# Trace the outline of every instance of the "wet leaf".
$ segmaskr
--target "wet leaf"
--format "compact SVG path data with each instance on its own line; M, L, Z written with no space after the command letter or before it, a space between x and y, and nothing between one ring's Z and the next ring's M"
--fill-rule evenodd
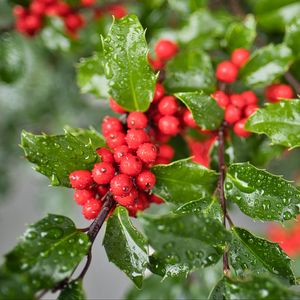
M210 130L217 129L220 125L223 119L224 113L222 109L221 109L213 98L207 95L202 92L188 92L184 93L178 93L174 95L183 102L188 108L191 112L197 124L203 129L208 129Z
M254 235L245 229L236 227L232 228L233 238L228 252L229 254L230 263L235 273L239 276L243 277L243 275L249 273L250 271L257 274L270 273L287 281L291 284L295 284L295 277L291 268L291 260L281 249L277 243L270 242Z
M93 145L90 141L91 132L87 130L87 135L84 139L82 130L80 136L76 137L69 132L63 135L35 135L23 130L21 138L21 146L24 150L25 156L28 160L36 165L35 170L41 173L49 178L52 186L63 186L70 187L69 176L70 173L76 170L85 169L91 169L95 163L99 158L95 150ZM103 139L99 136L99 143L102 143ZM86 143L87 139L89 142Z
M298 18L297 18L293 20L292 21L286 28L286 31L284 41L292 50L294 55L299 57L300 53L300 19Z
M164 84L167 89L170 93L183 92L191 92L196 91L203 90L208 93L214 91L216 83L215 79L214 72L209 56L204 52L200 50L191 49L187 49L179 52L167 65L166 70L166 78Z
M290 48L283 44L275 45L271 44L253 52L250 58L244 67L240 69L239 78L246 83L249 87L263 86L269 84L278 78L286 72L293 61L293 57L292 52Z
M264 108L260 109L252 115L246 123L246 127L249 131L262 134L263 133L269 136L274 144L278 144L289 147L300 147L300 100L296 99L290 100L283 100L278 103L268 105Z
M128 213L126 208L119 206L109 218L107 224L105 235L103 242L109 261L113 262L117 266L133 281L136 286L140 288L142 285L144 275L148 262L148 251L147 247L148 245L143 235L134 227L129 218Z
M210 217L205 216L200 213L188 212L190 213L169 213L165 215L157 216L153 216L144 214L139 216L145 232L151 246L155 251L150 260L150 268L152 272L166 277L170 277L188 274L193 269L204 267L214 264L218 261L222 254L226 242L230 240L231 235L223 226L220 222Z
M133 15L129 15L121 19L115 20L108 34L103 41L103 45L105 61L105 71L106 77L109 83L109 94L125 109L129 111L145 111L149 108L150 103L153 99L156 77L148 63L147 54L148 50L144 31L137 17Z
M198 164L193 162L189 159L182 159L184 160L179 160L167 165L157 165L151 168L152 172L156 175L156 184L153 190L153 192L168 202L177 203L185 203L194 200L200 199L207 195L211 195L216 187L218 176L216 172L208 169Z
M76 229L74 223L67 217L56 215L50 215L34 224L29 226L24 235L21 237L20 241L14 249L6 255L5 265L11 272L24 274L30 278L35 284L37 290L44 288L53 288L55 284L68 277L86 254L90 245L87 235Z
M274 175L264 170L259 169L248 163L236 163L229 166L225 181L225 190L226 198L236 203L243 212L254 219L263 220L285 221L294 218L299 214L300 200L300 191L288 181L279 176Z
M86 298L85 293L83 289L82 283L81 279L80 281L75 280L77 281L73 281L66 286L61 292L58 297L58 300L85 300Z
M108 90L108 83L104 73L104 66L103 68L104 60L104 56L101 52L93 53L93 56L86 58L82 58L77 65L77 83L82 93L89 93L93 94L97 97L104 98L104 99L109 97Z

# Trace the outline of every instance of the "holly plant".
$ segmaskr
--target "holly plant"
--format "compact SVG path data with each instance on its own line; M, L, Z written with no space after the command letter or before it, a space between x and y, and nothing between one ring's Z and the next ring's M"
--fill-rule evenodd
M300 10L298 1L280 1L292 3L285 6L274 4L271 12L265 12L266 1L256 1L257 17L238 11L236 17L224 12L212 14L208 9L194 8L187 25L170 28L164 33L149 28L149 36L136 15L130 14L114 18L108 31L97 38L99 46L92 56L81 59L77 66L77 81L81 91L108 101L113 114L104 117L99 128L77 128L65 127L64 133L59 135L35 134L25 131L21 133L21 147L27 160L34 164L35 170L49 178L51 186L74 188L74 202L82 208L83 218L90 220L88 228L79 228L66 216L51 214L29 226L14 249L7 253L0 269L0 299L40 299L48 292L59 292L58 299L84 299L83 280L92 261L92 247L100 247L96 237L106 222L103 243L108 259L129 277L137 288L127 294L128 299L270 299L300 299L300 293L293 287L299 283L291 267L292 260L281 248L279 244L255 235L246 228L236 225L231 213L234 207L253 220L283 222L295 219L300 212L300 189L292 182L265 170L264 166L275 156L300 146L300 86L293 72L299 56L300 24L292 12ZM28 29L28 23L35 24L32 15L36 16L39 2L33 0L30 13L18 6L15 10L18 30L31 36L38 34L38 29ZM213 287L209 292L203 288L193 289L198 280L203 285L210 271L217 269ZM70 35L75 33L70 28L70 24L82 24L74 15L61 12ZM275 30L282 31L287 22L286 32L274 44L269 42L269 31ZM285 9L290 19L277 22L276 17ZM142 24L152 24L144 15ZM62 1L60 10L69 9ZM174 7L178 1L169 1ZM260 27L256 31L256 18Z

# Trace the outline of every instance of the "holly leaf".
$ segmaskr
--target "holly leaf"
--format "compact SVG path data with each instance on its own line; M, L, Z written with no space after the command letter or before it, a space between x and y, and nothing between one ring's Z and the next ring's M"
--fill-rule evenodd
M238 276L242 276L249 271L259 274L266 273L270 273L283 279L286 280L292 284L295 284L295 277L291 268L291 260L281 249L277 243L270 242L254 235L245 229L236 227L232 227L233 238L228 252L229 254L230 264L232 265L233 269Z
M5 256L5 265L11 272L25 274L34 282L37 289L44 289L53 288L59 282L71 275L74 269L86 254L90 246L88 236L76 228L74 223L69 218L62 216L50 214L43 219L32 225L30 225L15 248Z
M35 170L41 173L49 178L52 186L61 186L70 187L69 176L70 173L76 170L85 169L91 169L95 163L99 158L91 142L85 143L83 140L83 135L76 137L67 131L65 135L35 135L29 132L23 131L21 137L21 146L24 150L25 156L28 160L36 165Z
M179 160L167 165L157 165L151 168L156 177L156 184L153 190L153 192L162 198L166 201L179 204L180 203L185 203L194 200L198 200L208 195L212 194L215 188L218 177L217 173L189 160L191 159L182 159L184 160Z
M145 111L149 108L150 104L153 99L156 77L149 65L147 57L148 50L144 31L138 19L135 15L129 15L119 20L115 19L111 28L105 39L102 40L105 60L105 72L109 85L109 94L125 109L129 111Z
M108 220L105 235L103 242L109 261L113 262L117 266L132 280L137 287L141 288L145 271L148 263L148 254L147 243L143 235L134 227L129 218L128 213L126 208L118 206Z
M285 35L284 41L293 52L294 55L298 57L299 57L300 53L300 22L299 18L295 18L297 19L292 20L292 22L287 25Z
M256 23L255 19L253 15L248 15L244 20L243 22L236 22L231 24L227 30L225 35L224 42L226 47L230 53L234 50L238 48L243 48L250 49L256 37Z
M80 88L81 93L89 93L93 94L97 97L100 97L101 99L105 99L109 97L108 90L108 83L105 74L103 65L104 63L104 55L100 52L95 52L92 57L85 58L81 58L80 62L76 65L77 73L77 83Z
M252 132L258 133L262 134L263 133L269 136L274 144L279 144L285 146L294 148L300 146L300 100L296 99L290 100L284 100L274 104L269 104L264 108L260 109L253 114L248 120L246 124L246 129Z
M285 221L294 218L299 214L300 200L300 191L288 181L279 176L274 175L264 170L259 169L248 163L238 163L236 164L232 164L228 169L225 181L225 194L227 199L235 202L244 213L254 219L263 220Z
M61 292L58 297L58 300L85 300L86 298L85 293L82 286L82 282L81 280L77 280L69 283L67 285Z
M230 240L231 235L220 222L210 217L204 216L203 214L190 212L179 214L170 213L160 216L156 216L143 214L139 216L145 232L151 246L156 252L151 256L150 263L150 268L152 272L166 277L170 277L182 275L187 275L189 271L214 264L218 261L224 250L225 243Z
M266 85L273 81L277 79L286 72L293 61L293 57L292 52L290 48L283 44L275 45L271 44L255 51L245 65L245 66L241 68L239 74L239 78L243 81L249 86L253 87Z
M215 286L210 293L208 300L225 300L224 294L225 290L224 279L223 277Z
M180 51L167 65L166 68L166 77L164 83L165 86L170 93L183 92L189 92L203 90L208 93L209 93L215 90L215 86L216 84L214 72L209 56L204 52L200 50L190 49Z
M214 99L210 96L206 95L202 92L187 92L185 93L176 93L175 96L185 104L191 112L195 121L201 128L206 129L213 130L218 128L223 120L224 112L218 105Z

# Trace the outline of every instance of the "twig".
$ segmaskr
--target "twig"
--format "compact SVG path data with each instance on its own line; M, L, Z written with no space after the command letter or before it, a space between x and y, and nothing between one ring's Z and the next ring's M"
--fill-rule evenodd
M87 260L85 265L82 271L79 275L75 280L82 279L83 279L89 268L92 260L92 251L91 253L92 248L91 246L87 255Z
M300 84L296 78L291 74L291 72L287 71L284 75L285 78L288 82L294 89L295 90L297 95L300 95Z

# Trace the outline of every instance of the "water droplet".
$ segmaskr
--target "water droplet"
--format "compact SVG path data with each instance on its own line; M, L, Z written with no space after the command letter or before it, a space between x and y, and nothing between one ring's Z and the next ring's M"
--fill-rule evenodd
M230 182L226 182L225 184L225 188L228 192L229 191L233 188L233 184Z
M46 233L45 237L49 239L58 239L62 237L64 233L62 229L58 227L52 227L54 228L50 228Z

